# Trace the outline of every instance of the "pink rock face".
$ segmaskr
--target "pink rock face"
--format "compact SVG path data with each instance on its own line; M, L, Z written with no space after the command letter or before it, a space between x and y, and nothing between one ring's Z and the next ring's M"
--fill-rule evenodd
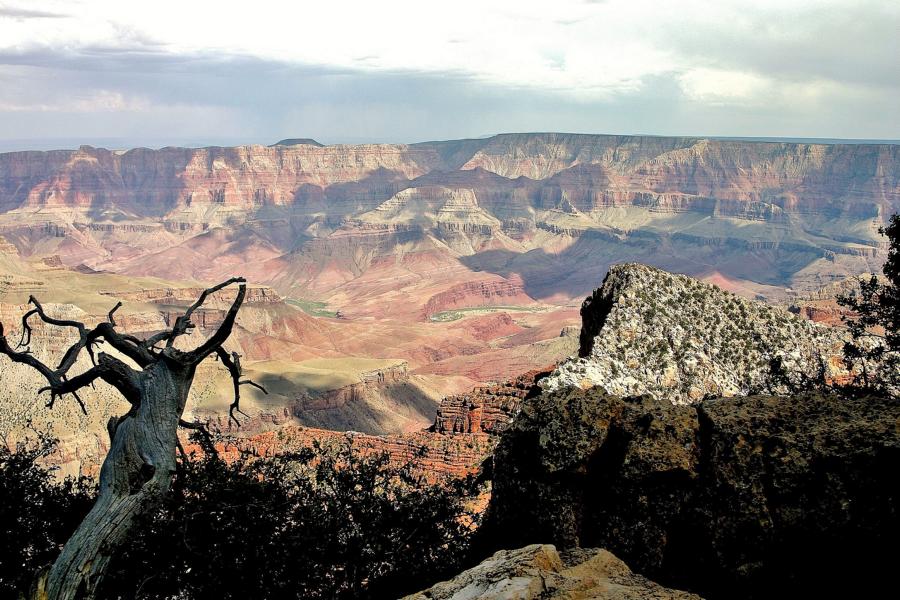
M554 365L549 365L543 369L536 369L523 374L510 381L500 385L476 388L469 393L449 396L442 400L432 429L437 433L498 434L508 425L518 412L522 401L535 387L538 380L552 371Z
M484 306L509 305L532 305L535 301L525 293L521 279L517 277L511 280L469 282L456 285L448 290L432 296L427 302L424 309L425 317L431 317L440 312L460 308Z
M900 146L783 144L678 138L543 134L521 134L480 139L403 145L322 146L303 142L266 147L134 149L124 152L84 147L71 151L0 153L0 302L17 305L2 318L16 320L29 293L48 295L44 279L49 271L87 278L125 277L136 285L104 284L109 300L149 306L147 316L121 315L129 330L146 333L171 321L204 284L242 274L253 284L233 342L247 360L296 362L320 358L373 358L406 361L409 380L379 399L390 418L369 431L402 431L428 424L438 398L495 383L559 360L577 350L577 308L616 262L639 262L712 280L745 296L783 299L847 276L879 271L885 248L876 226L900 207ZM254 416L260 430L302 420L297 413L341 413L326 425L353 429L374 400L362 383L304 398L289 391ZM487 432L503 421L495 406L476 402L471 409L447 406L444 428ZM216 325L228 298L217 298L196 316L200 330ZM104 319L102 295L85 319ZM72 279L72 288L94 289L86 281ZM20 260L36 266L34 272L17 270ZM819 310L811 318L833 319Z

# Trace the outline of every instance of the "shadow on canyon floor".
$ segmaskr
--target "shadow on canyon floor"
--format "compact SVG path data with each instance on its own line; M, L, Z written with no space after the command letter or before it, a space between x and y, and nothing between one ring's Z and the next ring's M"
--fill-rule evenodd
M490 250L469 256L460 257L460 262L474 271L486 271L506 277L514 274L521 277L527 294L537 300L563 296L573 298L584 296L600 285L610 265L623 262L640 262L674 272L697 276L716 271L730 278L753 281L760 284L783 287L790 285L791 277L822 257L822 252L816 248L783 250L779 247L763 249L750 249L738 243L699 245L650 233L616 240L587 232L566 249L556 255L539 248L521 254L507 250Z

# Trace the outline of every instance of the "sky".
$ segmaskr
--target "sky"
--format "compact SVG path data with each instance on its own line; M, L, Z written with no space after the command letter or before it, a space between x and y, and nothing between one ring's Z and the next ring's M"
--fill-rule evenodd
M500 132L531 131L708 136L900 139L900 3L895 0L658 0L303 1L163 0L0 0L0 150L63 147L85 143L112 147L256 143L271 143L287 137L312 137L324 143L405 142L485 136Z

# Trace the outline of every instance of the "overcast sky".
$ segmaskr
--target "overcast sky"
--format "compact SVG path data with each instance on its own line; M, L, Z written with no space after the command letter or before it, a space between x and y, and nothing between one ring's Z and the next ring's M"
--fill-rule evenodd
M900 2L893 0L677 0L462 0L364 1L186 0L0 0L0 149L88 143L154 146L191 143L271 143L284 137L313 137L324 142L388 141L401 142L470 137L510 131L561 131L679 135L757 136L899 139L900 131Z

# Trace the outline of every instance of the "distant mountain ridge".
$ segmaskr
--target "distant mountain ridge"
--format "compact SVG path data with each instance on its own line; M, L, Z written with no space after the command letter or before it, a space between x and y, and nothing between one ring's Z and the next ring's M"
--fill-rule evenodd
M79 150L0 153L0 233L24 256L58 254L64 263L129 274L214 280L240 264L248 276L281 292L327 298L368 272L371 279L388 266L453 270L520 277L529 297L571 301L588 292L613 262L632 260L723 282L751 294L776 295L785 287L812 288L848 275L878 270L884 245L876 230L888 215L900 210L900 146L889 144L818 144L751 142L699 138L542 133L412 144L321 145L311 139L287 139L274 146L140 149L112 151L82 146Z

